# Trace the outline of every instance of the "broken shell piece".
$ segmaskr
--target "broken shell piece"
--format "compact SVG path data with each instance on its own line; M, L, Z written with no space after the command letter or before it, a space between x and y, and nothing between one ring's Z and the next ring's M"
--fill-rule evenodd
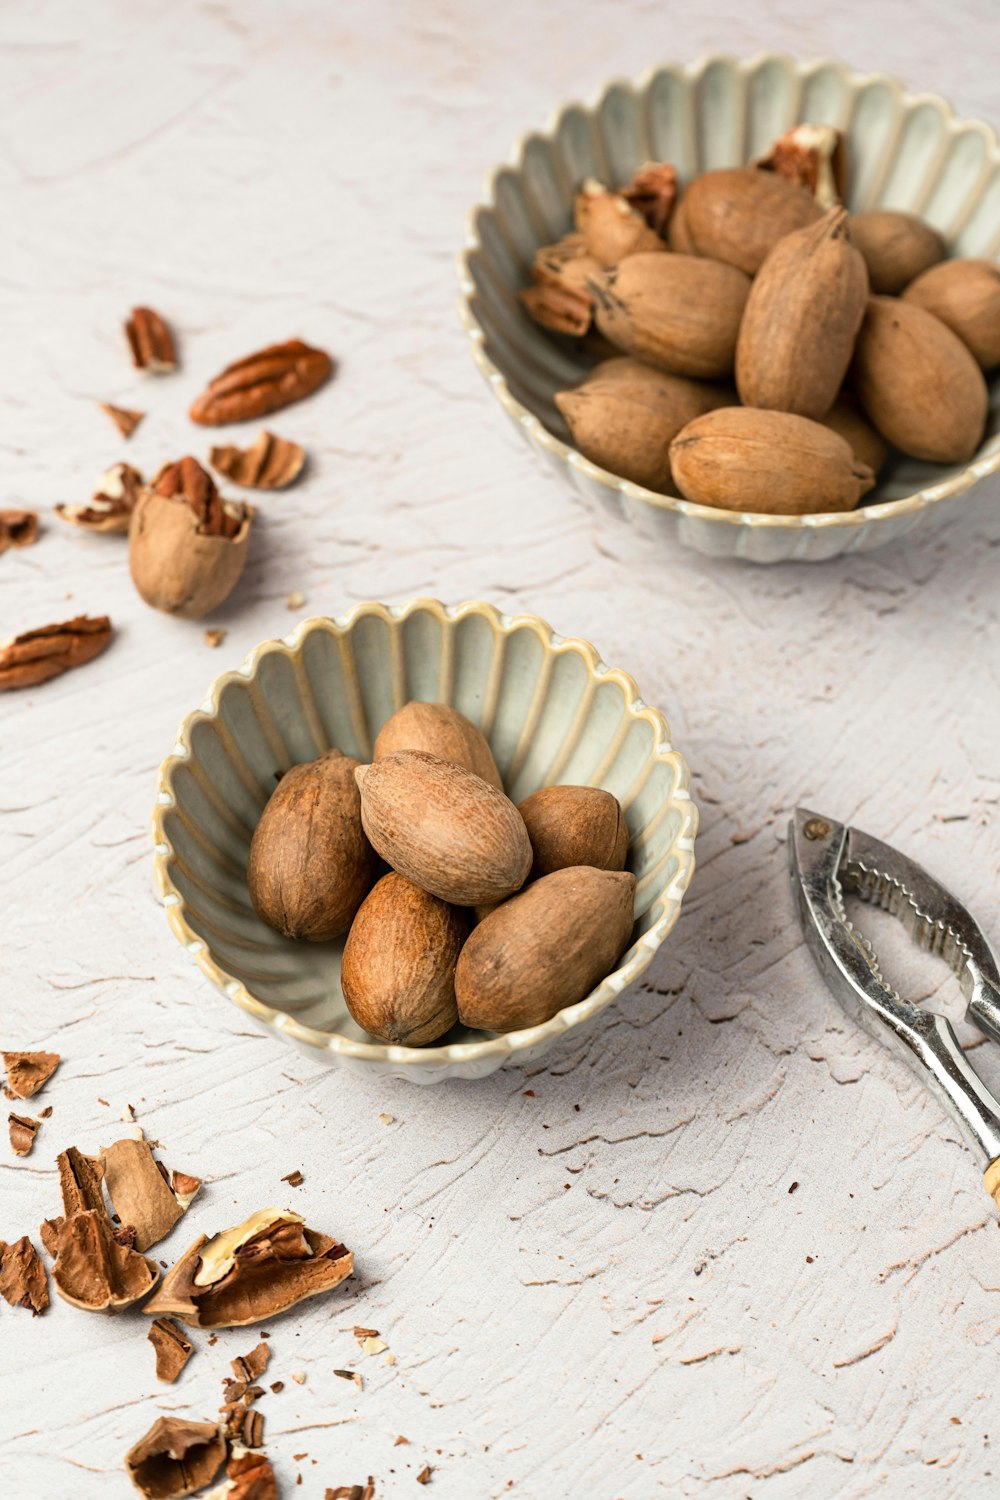
M271 1351L267 1342L262 1340L247 1355L239 1357L231 1362L231 1367L237 1380L249 1382L257 1380L266 1370L270 1361Z
M247 1450L245 1445L234 1444L226 1469L227 1478L218 1486L204 1496L204 1500L278 1500L277 1483L270 1462L262 1453Z
M125 1456L125 1468L133 1483L148 1500L178 1500L202 1488L214 1478L227 1453L226 1440L217 1424L192 1422L185 1419L160 1416Z
M193 1346L180 1329L171 1319L159 1318L151 1326L147 1336L155 1351L157 1379L165 1383L172 1383L178 1376L194 1352Z
M20 1157L27 1156L31 1151L40 1125L40 1121L31 1117L19 1115L12 1112L8 1117L10 1143L14 1154Z
M51 1273L57 1289L64 1300L85 1310L114 1312L131 1305L145 1296L156 1283L160 1274L155 1264L138 1253L127 1243L120 1243L103 1211L87 1210L64 1219L46 1221L41 1230L43 1243L56 1260Z
M822 208L828 209L841 203L846 187L846 156L843 132L832 126L802 122L777 139L768 152L754 163L759 168L772 171L796 186L806 188Z
M531 317L547 330L578 336L584 335L592 324L593 296L587 284L587 278L600 269L599 262L589 253L582 234L570 233L554 244L540 247L535 255L532 272L534 285L519 293L520 300Z
M122 462L112 466L99 477L90 503L56 505L55 510L60 519L90 532L116 534L128 533L132 513L143 487L144 482L142 474L129 464Z
M183 1200L168 1180L165 1170L154 1158L148 1141L140 1134L138 1139L126 1138L101 1151L104 1180L110 1199L121 1222L135 1229L135 1248L144 1252L165 1237L181 1217L201 1186L200 1179L174 1173L174 1178L185 1185Z
M359 1484L326 1489L324 1500L375 1500L374 1478L369 1475L367 1483L363 1486Z
M213 1328L243 1326L268 1319L307 1298L331 1290L353 1272L353 1256L343 1245L327 1236L306 1228L300 1215L269 1207L252 1214L244 1223L208 1239L201 1235L167 1274L162 1285L144 1310L152 1315L169 1314L192 1326Z
M620 191L626 201L645 218L647 223L658 235L663 236L676 201L678 189L677 170L668 163L647 162L634 173L631 182Z
M244 449L231 445L213 447L210 451L210 462L215 469L236 483L245 487L268 490L285 488L294 482L302 471L305 460L304 450L297 444L263 430L249 449Z
M12 508L0 510L0 554L10 548L19 548L31 545L37 540L38 521L37 512Z
M13 1307L23 1307L30 1310L35 1317L49 1305L45 1267L35 1247L27 1236L23 1236L13 1243L0 1242L0 1295Z
M631 254L664 251L668 248L661 237L648 223L642 211L632 205L624 194L613 191L591 178L584 183L574 202L574 217L576 229L583 237L588 252L605 268L611 268Z
M104 1199L101 1186L103 1175L103 1166L97 1159L87 1156L73 1146L56 1156L64 1215L68 1218L77 1213L90 1210L105 1213Z
M112 420L124 438L128 439L142 421L146 413L142 411L122 408L111 404L101 402L100 407Z
M28 1099L38 1092L56 1070L61 1059L59 1054L37 1051L6 1051L1 1054L7 1077L3 1092L7 1098Z

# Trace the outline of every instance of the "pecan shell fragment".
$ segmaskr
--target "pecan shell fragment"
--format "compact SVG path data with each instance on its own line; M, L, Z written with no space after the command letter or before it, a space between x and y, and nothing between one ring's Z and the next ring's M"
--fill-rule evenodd
M245 487L268 490L285 488L294 482L301 472L305 461L305 452L299 445L263 430L250 448L244 449L231 445L213 447L210 451L210 461L213 467L232 481Z
M112 404L101 402L100 407L111 419L115 424L123 438L128 439L142 421L146 413L138 410L122 408Z
M20 509L12 508L0 510L0 554L11 548L25 547L33 544L37 538L38 520L36 512Z
M202 1488L212 1480L227 1456L226 1439L217 1424L191 1422L185 1419L161 1416L125 1456L125 1468L134 1485L149 1500L177 1500Z
M143 487L144 482L142 474L129 464L122 462L112 466L101 475L91 501L86 503L56 505L55 510L60 519L88 531L98 533L124 534L128 532L132 513Z
M109 617L78 616L71 620L24 633L0 644L0 691L34 686L88 662L105 650L111 639L112 628Z
M55 1071L61 1060L59 1054L36 1051L6 1051L1 1054L8 1079L3 1090L7 1098L28 1099L41 1089Z
M189 408L192 421L210 426L255 419L305 398L322 386L333 372L333 362L328 354L299 340L292 340L269 346L226 367Z

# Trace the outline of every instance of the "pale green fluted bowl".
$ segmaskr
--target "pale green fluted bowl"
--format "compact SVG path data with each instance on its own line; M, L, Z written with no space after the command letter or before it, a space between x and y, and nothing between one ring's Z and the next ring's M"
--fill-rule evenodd
M216 988L261 1024L323 1062L353 1065L424 1083L485 1076L511 1060L523 1063L541 1056L568 1032L587 1024L637 979L671 931L692 874L696 816L685 761L673 747L664 715L644 703L629 675L607 667L587 641L561 638L535 615L506 616L484 602L450 607L421 598L399 607L363 603L343 617L306 619L290 636L261 644L239 668L216 679L202 707L186 717L161 771L153 820L155 876L172 930ZM630 829L629 867L637 879L633 940L616 969L585 998L540 1026L499 1036L457 1028L437 1045L421 1049L386 1045L368 1039L346 1012L339 981L342 942L315 944L287 940L259 920L250 903L245 877L250 838L279 772L333 747L366 762L381 724L410 698L450 703L483 728L511 797L517 802L539 787L556 783L601 785L620 800Z
M703 170L746 163L797 122L831 123L845 131L849 163L848 208L892 208L918 213L943 233L952 255L1000 259L1000 151L994 131L982 121L957 119L949 105L936 95L909 93L890 76L856 73L834 61L800 62L770 53L747 61L717 55L687 67L659 67L635 83L614 81L589 103L570 103L557 112L548 130L524 136L486 185L485 200L470 213L460 262L461 314L478 368L521 435L572 489L630 521L663 546L682 544L710 556L763 562L814 561L879 547L921 528L944 524L974 485L1000 469L1000 378L993 376L986 438L970 464L950 467L897 458L859 509L845 513L789 517L725 511L658 494L604 471L577 452L553 399L555 392L581 380L588 363L531 321L517 300L517 291L528 284L535 250L571 229L573 196L587 176L620 185L647 159L670 161L684 182ZM982 487L985 498L996 499L996 482Z

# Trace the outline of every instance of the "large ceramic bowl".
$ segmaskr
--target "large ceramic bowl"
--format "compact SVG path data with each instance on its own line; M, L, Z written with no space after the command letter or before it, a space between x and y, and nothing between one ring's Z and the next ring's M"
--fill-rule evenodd
M203 706L186 717L161 771L153 820L156 878L173 931L217 988L261 1024L324 1062L353 1064L421 1082L486 1076L506 1062L536 1059L568 1032L589 1022L641 974L675 923L692 871L696 818L685 761L672 747L666 720L642 701L630 676L606 666L588 642L560 637L534 615L508 617L482 602L447 608L433 600L416 600L399 608L364 603L343 617L306 619L290 636L259 645L239 668L216 679ZM629 866L637 878L633 939L618 967L590 995L541 1026L501 1036L455 1028L439 1045L418 1049L371 1042L346 1013L339 980L342 943L289 942L259 920L249 901L245 870L251 836L278 772L333 747L368 761L377 730L394 711L411 698L451 703L478 724L488 737L509 794L516 801L545 784L595 784L614 792L624 807L631 838Z
M855 73L832 61L800 63L768 54L748 61L716 56L689 67L658 68L637 83L613 82L590 104L572 103L561 109L546 132L527 135L487 184L486 201L471 211L460 266L463 319L477 364L498 400L526 441L571 487L632 521L665 546L679 542L708 555L764 562L820 559L881 546L923 526L943 522L974 483L1000 468L1000 381L993 379L987 438L970 465L948 468L899 459L863 507L849 513L791 517L726 512L646 490L597 467L573 449L553 394L582 378L585 361L529 320L515 294L529 282L534 251L569 230L574 189L586 176L621 184L647 159L671 161L684 181L702 170L745 163L792 125L805 121L834 124L846 132L850 177L847 205L852 209L893 208L919 213L944 234L953 255L1000 257L1000 151L994 132L982 122L958 120L946 102L934 95L909 93L888 76Z

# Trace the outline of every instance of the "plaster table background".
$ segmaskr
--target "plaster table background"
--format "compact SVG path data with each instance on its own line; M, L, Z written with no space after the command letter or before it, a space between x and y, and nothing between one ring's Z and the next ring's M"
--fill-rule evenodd
M146 468L210 441L184 417L191 397L230 358L298 333L338 354L336 383L273 424L310 450L307 482L266 498L244 586L213 621L230 632L218 652L203 645L203 627L156 616L131 591L122 545L48 522L38 546L0 559L0 635L83 612L112 614L118 639L95 665L0 704L0 1010L3 1046L52 1047L66 1059L40 1104L54 1105L29 1159L0 1158L0 1236L13 1239L56 1210L55 1151L110 1143L128 1101L169 1164L207 1177L205 1193L158 1253L171 1262L189 1242L269 1202L288 1203L357 1250L353 1289L275 1321L264 1434L285 1492L312 1498L373 1473L379 1497L406 1496L429 1461L434 1496L756 1497L987 1496L1000 1484L991 1401L1000 1333L1000 1236L971 1155L907 1073L842 1019L804 952L784 878L784 822L799 799L865 827L921 858L991 921L1000 858L996 487L942 537L822 567L757 570L664 553L573 500L532 462L481 386L455 321L452 257L486 169L557 101L659 60L778 46L804 56L830 52L948 94L962 113L993 115L1000 14L990 3L723 3L694 15L660 4L553 3L149 4L7 4L0 19L2 502L40 506L85 498L102 467L123 456ZM632 672L692 763L702 819L695 884L676 933L640 988L542 1066L431 1091L325 1071L253 1030L209 988L170 935L152 891L147 826L156 769L179 721L218 672L293 623L284 601L298 589L316 614L423 593L534 610ZM238 1331L199 1351L176 1387L157 1387L142 1315L95 1319L58 1301L41 1320L1 1308L0 1473L10 1496L126 1496L121 1456L160 1410L212 1416L229 1359L254 1342ZM129 370L119 324L136 300L160 308L180 333L182 372L146 383ZM100 398L151 413L128 446L95 408ZM921 965L912 992L956 1009L957 985ZM352 1323L380 1328L397 1361L359 1357ZM364 1392L331 1373L359 1367Z

